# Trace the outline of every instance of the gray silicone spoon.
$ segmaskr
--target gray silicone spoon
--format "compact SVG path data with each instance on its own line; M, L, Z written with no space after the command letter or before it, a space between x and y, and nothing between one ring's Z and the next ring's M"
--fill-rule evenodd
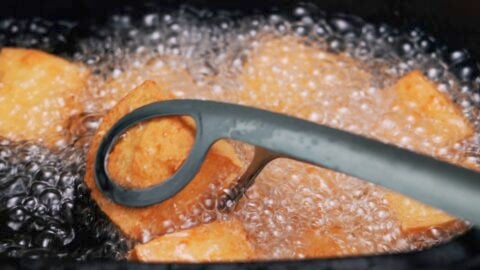
M98 149L94 168L97 185L102 193L117 203L133 207L142 207L159 203L175 195L194 178L212 144L221 139L232 139L251 144L256 147L256 154L253 162L239 181L237 190L228 195L228 200L236 200L252 183L262 168L274 158L283 157L297 160L317 165L353 176L394 190L446 211L454 215L471 221L476 224L480 224L480 173L391 145L311 122L277 113L239 105L211 101L189 100L169 100L150 104L137 109L126 115L115 124L105 136ZM196 121L196 139L188 157L176 173L160 184L145 189L129 189L121 186L108 176L107 168L108 154L121 135L134 125L149 119L176 115L188 115Z

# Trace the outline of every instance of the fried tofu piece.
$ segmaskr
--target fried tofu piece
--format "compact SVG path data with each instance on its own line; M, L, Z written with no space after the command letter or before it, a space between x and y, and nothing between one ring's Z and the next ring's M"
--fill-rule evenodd
M209 262L242 261L255 259L257 255L246 234L241 223L237 220L229 221L217 221L207 224L203 224L187 230L165 235L157 238L145 244L136 245L132 255L136 260L144 262Z
M398 80L398 81L391 89L397 94L395 102L396 108L395 114L404 118L408 116L412 116L414 120L412 124L413 127L420 125L425 128L426 136L437 136L437 143L442 146L446 147L454 143L468 138L473 135L474 131L472 124L466 119L458 107L451 101L449 97L439 91L434 83L430 82L420 71L413 71ZM388 190L385 197L389 204L391 209L400 223L404 233L413 233L427 230L432 227L440 227L449 226L456 218L440 210L431 207L417 201Z
M446 226L456 219L455 217L451 216L444 212L397 193L390 191L386 193L385 198L387 200L390 209L400 223L402 231L407 234L425 231L433 227L439 227Z
M343 254L339 244L330 232L334 230L333 228L328 228L327 233L317 230L313 230L313 229L306 231L301 239L302 245L302 249L297 251L305 256L305 258L316 258L337 257Z
M153 81L169 92L176 94L178 92L188 91L189 90L193 92L198 90L198 86L195 84L193 79L185 68L179 66L182 61L180 57L166 57L148 59L144 64L138 66L134 65L129 67L118 75L116 74L106 80L101 79L96 83L97 87L96 91L98 91L97 96L101 96L100 105L101 109L107 110L112 108L118 101L144 82L148 80Z
M112 125L127 113L139 107L150 103L175 98L151 81L147 81L127 95L113 108L106 114L91 144L87 157L87 163L85 181L92 192L92 196L99 206L109 217L127 236L144 242L164 233L181 228L188 222L181 219L191 215L197 218L207 211L214 211L216 195L236 179L243 165L237 157L233 148L228 142L222 141L217 142L210 150L199 172L187 186L173 197L159 204L143 208L130 208L116 204L104 197L96 187L93 174L93 168L96 151L102 138ZM108 169L111 175L123 186L137 188L150 186L159 183L170 176L184 161L195 139L195 130L188 118L179 116L154 119L137 126L129 130L112 150L108 164Z
M460 141L473 135L474 131L473 125L466 119L457 105L455 105L447 95L439 91L434 83L428 80L420 71L416 70L399 79L397 83L393 86L396 96L395 109L398 110L399 117L405 117L410 116L412 126L417 126L421 125L425 130L426 136L436 136L436 140L438 144L443 146Z
M79 98L85 89L89 71L80 65L69 62L63 59L37 50L13 48L5 48L0 51L0 116L0 135L15 140L26 140L39 141L50 147L62 144L67 132L65 128L66 122L69 117L83 109Z
M353 59L347 56L331 54L311 45L307 45L303 39L289 36L278 38L266 38L254 49L244 65L243 70L239 77L244 89L239 92L239 102L250 105L303 118L308 118L312 112L323 110L318 105L308 106L308 100L317 98L319 94L324 94L324 98L328 99L331 91L339 91L352 88L352 86L368 84L371 78L370 74L361 69Z

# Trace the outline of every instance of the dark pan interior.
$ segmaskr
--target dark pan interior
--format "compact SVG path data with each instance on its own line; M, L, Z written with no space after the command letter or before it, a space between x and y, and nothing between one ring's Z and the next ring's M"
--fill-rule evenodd
M240 268L261 269L427 269L480 269L480 229L474 228L465 234L445 244L427 250L407 253L345 258L341 259L294 261L284 261L238 264L178 265L143 265L125 262L103 261L76 262L53 260L40 260L32 261L20 259L0 259L0 269L170 269L236 269ZM480 58L480 17L477 12L480 8L480 1L470 0L365 0L361 1L347 0L319 0L309 2L327 12L355 14L373 23L384 22L399 28L417 26L427 31L451 48L466 48L474 61ZM0 0L0 17L26 18L37 16L52 19L65 19L78 21L80 30L76 33L82 35L82 29L94 21L98 23L111 14L127 5L140 11L144 9L143 1L113 0ZM176 1L172 0L158 1L164 8L174 8L183 3L212 10L225 9L236 10L246 14L261 12L274 6L280 9L288 9L299 2L284 0L266 0L262 1L242 0L206 0ZM68 47L62 47L57 50L68 50Z

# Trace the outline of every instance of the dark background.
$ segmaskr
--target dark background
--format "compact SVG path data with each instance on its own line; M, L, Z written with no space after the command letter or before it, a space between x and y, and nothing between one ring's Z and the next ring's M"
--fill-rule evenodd
M156 267L163 269L237 269L241 268L258 269L449 269L480 269L480 230L474 229L466 234L446 244L425 251L402 254L393 254L342 259L246 264L210 265L143 265L121 262L94 261L81 263L52 260L39 260L35 261L12 259L0 259L0 269L150 269ZM319 0L312 2L321 9L330 13L347 13L357 15L370 22L377 23L385 22L399 28L417 26L427 31L452 48L466 48L476 60L480 59L480 1L471 0ZM100 22L108 17L108 15L123 8L125 4L142 9L142 1L112 0L0 0L0 19L9 17L18 18L26 18L37 16L52 19L69 19L85 24L93 20ZM290 9L298 4L298 1L273 0L205 0L177 1L158 1L162 7L171 8L183 3L188 3L196 7L214 9L236 9L247 13L260 12L275 6L281 9Z
M467 48L475 58L480 59L480 1L474 0L317 0L312 2L320 8L328 12L336 12L356 14L371 22L385 22L399 27L416 25L437 37L443 42L455 48ZM140 6L142 1L126 0L21 0L0 0L0 17L20 17L39 16L56 19L63 18L81 20L88 18L102 19L112 12L127 4L133 6ZM284 9L295 5L300 1L274 0L194 0L189 1L181 0L156 1L167 7L178 5L185 2L198 7L207 7L211 9L237 9L248 12L270 8L274 5Z

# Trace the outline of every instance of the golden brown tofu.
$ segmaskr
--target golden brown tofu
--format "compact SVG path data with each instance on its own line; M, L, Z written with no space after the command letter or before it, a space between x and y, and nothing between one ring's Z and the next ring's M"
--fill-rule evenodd
M134 109L152 102L170 99L174 97L164 91L152 81L147 81L127 95L111 110L106 114L93 140L88 153L85 181L92 191L92 196L101 208L118 227L128 236L138 240L147 241L153 237L181 228L187 225L192 226L203 221L184 220L189 216L197 218L209 211L214 211L216 195L236 178L242 165L231 145L224 141L217 142L210 150L199 172L187 186L173 197L159 204L143 208L130 208L116 204L102 196L95 184L93 174L93 165L96 151L101 140L110 127L123 116ZM194 141L195 130L191 123L185 117L169 117L150 120L129 130L112 150L108 164L108 169L110 173L119 184L129 187L145 187L159 183L170 176L181 165Z
M398 108L395 108L397 116L405 118L410 116L410 122L413 127L421 125L425 130L425 136L435 136L437 144L444 146L454 143L467 138L473 135L474 131L473 127L464 116L458 106L454 104L446 94L440 92L434 83L430 82L420 71L413 71L398 80L392 89L396 92L396 100L395 104Z
M198 262L243 261L255 259L258 256L249 241L241 223L235 219L230 221L216 221L212 223L199 225L191 229L161 236L145 244L140 244L135 246L132 256L138 260L144 262Z
M318 258L333 257L337 257L342 255L342 251L338 243L335 238L336 236L331 233L334 229L332 228L323 232L316 230L310 230L305 232L303 237L301 237L302 247L298 252L304 255L305 258Z
M193 78L189 74L186 69L178 66L182 59L171 57L164 57L160 58L155 58L151 59L139 67L132 66L118 75L113 76L103 82L103 77L97 84L97 96L101 96L100 105L101 109L109 109L115 105L118 101L144 82L148 80L154 81L164 89L172 93L176 91L189 90L194 91L198 91L198 86L194 84Z
M331 54L313 46L305 44L303 39L291 37L267 38L261 42L259 46L254 49L245 64L239 78L243 85L243 89L240 93L239 101L245 104L259 107L300 117L306 118L313 112L323 110L317 106L305 106L309 99L317 99L321 91L327 97L331 89L339 90L351 88L351 86L368 82L371 77L368 73L362 70L352 58L346 56Z
M66 120L72 115L81 111L82 107L79 98L83 93L89 71L83 67L60 58L40 51L29 49L5 48L0 51L0 116L0 135L15 140L26 140L39 141L50 147L64 143L66 132Z
M420 126L424 127L426 136L437 136L437 143L441 146L447 147L453 143L466 139L472 135L474 131L472 126L464 116L458 107L451 101L449 97L439 91L434 83L430 82L420 71L413 71L398 80L398 81L390 90L396 92L396 98L395 102L396 106L394 114L400 118L413 117L412 126ZM386 198L391 209L400 223L404 233L413 233L427 230L432 227L441 227L449 226L456 218L451 216L444 212L426 205L417 201L390 191L387 191Z
M405 233L413 233L428 230L429 228L446 226L456 219L455 217L449 215L444 212L397 193L391 192L387 192L385 196L391 210L400 223L402 231Z

